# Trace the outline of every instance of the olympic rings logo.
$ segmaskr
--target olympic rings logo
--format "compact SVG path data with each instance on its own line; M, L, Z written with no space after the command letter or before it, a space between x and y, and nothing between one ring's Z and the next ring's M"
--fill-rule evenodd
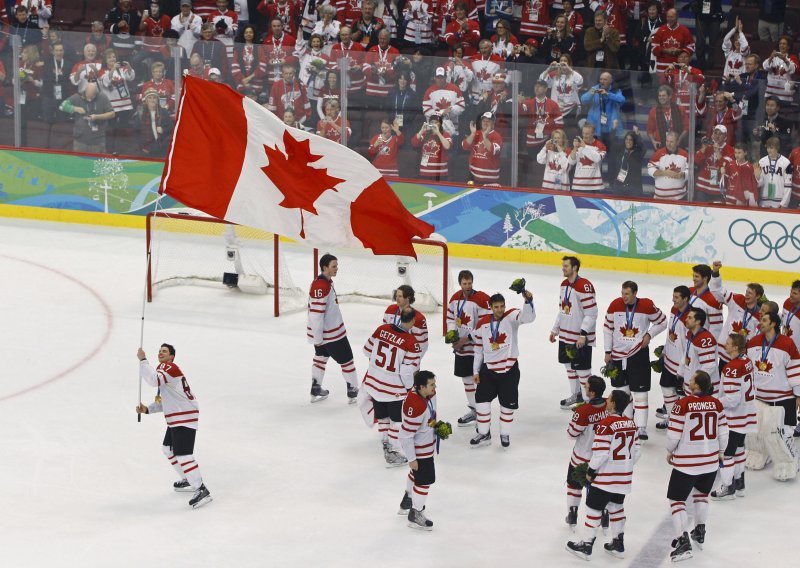
M759 230L754 223L748 219L740 218L731 223L728 230L729 239L735 245L741 247L748 258L757 262L769 259L773 253L778 259L787 264L793 264L800 261L800 224L796 225L791 232L779 221L766 221Z

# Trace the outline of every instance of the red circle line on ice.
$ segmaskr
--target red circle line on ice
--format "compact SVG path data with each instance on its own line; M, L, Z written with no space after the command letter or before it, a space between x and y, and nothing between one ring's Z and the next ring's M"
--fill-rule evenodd
M94 358L109 339L113 326L113 317L110 307L100 294L84 282L68 274L46 265L16 257L0 254L1 258L26 264L57 275L75 284L90 294L100 305L104 313L106 324L103 336L90 352L80 360L56 374L40 382L15 392L0 397L0 403L30 392L56 381L70 374Z

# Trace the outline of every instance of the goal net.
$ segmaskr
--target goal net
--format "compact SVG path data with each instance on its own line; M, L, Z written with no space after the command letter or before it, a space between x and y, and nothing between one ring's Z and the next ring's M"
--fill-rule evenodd
M385 306L393 300L393 295L398 286L405 284L412 286L415 292L414 308L426 314L442 312L442 333L446 332L444 307L449 298L449 292L452 288L447 243L432 239L414 239L413 244L417 258L401 256L377 256L368 251L340 250L314 250L314 266L315 274L319 272L318 260L324 253L330 253L337 257L339 270L334 280L334 285L338 298L344 302L366 302L379 304Z
M281 242L278 235L253 228L233 224L215 218L177 212L158 211L148 215L146 226L148 250L150 254L148 265L148 302L160 289L171 286L207 286L228 289L233 293L272 295L274 316L306 308L306 294L294 282L281 249Z

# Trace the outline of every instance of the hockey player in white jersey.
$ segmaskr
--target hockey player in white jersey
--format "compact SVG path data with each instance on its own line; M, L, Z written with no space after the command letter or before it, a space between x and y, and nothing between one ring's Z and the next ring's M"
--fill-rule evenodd
M400 286L395 290L394 296L395 303L388 306L384 313L383 322L389 324L400 325L401 317L403 311L413 306L415 299L415 292L412 286L405 284ZM427 321L425 316L420 310L416 310L416 318L413 326L410 331L420 348L419 356L421 361L429 346Z
M154 403L146 406L140 402L135 411L141 414L164 413L167 428L162 446L162 451L180 477L173 485L175 492L194 492L188 504L195 509L213 500L209 491L205 486L193 453L199 418L199 406L186 378L178 366L174 363L175 349L172 345L164 343L160 347L158 354L159 365L154 368L149 362L143 349L139 347L137 354L140 364L140 378L159 390Z

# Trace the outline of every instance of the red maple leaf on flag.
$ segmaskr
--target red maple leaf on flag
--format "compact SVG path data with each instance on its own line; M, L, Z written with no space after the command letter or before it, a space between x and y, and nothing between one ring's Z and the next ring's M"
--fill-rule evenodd
M318 214L314 204L323 193L330 190L337 191L334 187L345 180L327 175L327 168L313 168L308 165L323 157L311 153L309 139L298 141L286 130L283 135L283 139L286 155L276 145L275 149L264 144L264 149L269 161L268 165L261 169L283 195L284 199L278 205L287 208L300 208L301 220L301 227L300 236L305 239L303 210L315 215Z

